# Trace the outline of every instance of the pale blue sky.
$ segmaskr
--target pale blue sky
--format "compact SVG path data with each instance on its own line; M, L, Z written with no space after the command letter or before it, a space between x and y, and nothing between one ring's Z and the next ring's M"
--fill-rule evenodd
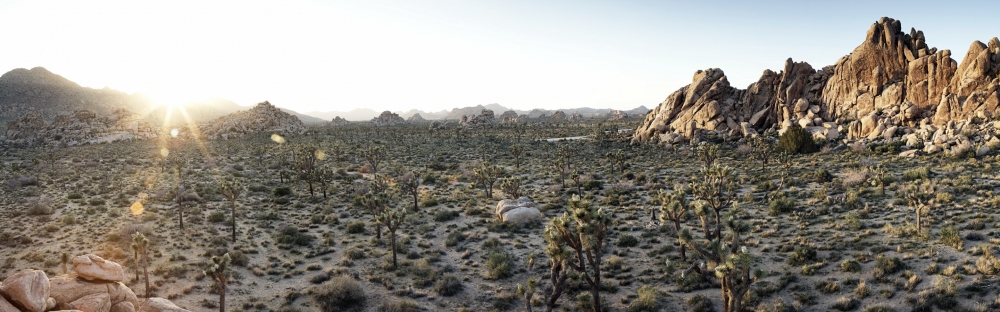
M985 41L1000 35L999 2L861 1L334 1L175 1L158 3L142 1L0 1L0 71L41 66L86 86L149 93L160 99L172 102L218 96L246 105L264 100L300 111L346 110L361 107L383 110L433 110L492 103L520 109L583 107L633 108L642 105L653 107L676 89L688 83L695 70L713 67L723 68L733 85L744 88L766 69L780 70L786 57L808 62L817 68L831 64L861 43L869 26L883 15L899 19L907 32L911 26L924 31L930 46L952 50L954 57L961 58L973 40Z

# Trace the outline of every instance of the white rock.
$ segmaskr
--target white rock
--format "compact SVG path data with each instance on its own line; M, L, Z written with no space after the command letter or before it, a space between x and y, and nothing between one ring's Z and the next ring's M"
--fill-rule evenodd
M899 154L900 157L906 157L910 158L915 157L918 151L918 150L913 149L915 150L910 150L904 151Z

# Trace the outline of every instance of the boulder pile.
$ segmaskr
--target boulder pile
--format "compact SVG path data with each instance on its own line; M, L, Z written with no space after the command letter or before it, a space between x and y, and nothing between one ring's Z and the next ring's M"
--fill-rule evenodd
M527 197L522 197L515 200L507 199L501 200L497 205L495 211L496 215L501 221L522 224L541 218L541 213L535 206L534 201Z
M486 128L493 127L496 123L494 116L494 112L489 109L483 109L479 115L464 115L461 119L460 124L465 128Z
M695 72L690 84L676 91L649 113L632 137L638 141L651 140L672 143L695 140L705 134L740 137L753 136L765 131L782 131L792 125L798 125L812 133L814 138L828 141L839 140L892 141L905 139L908 146L922 147L929 151L946 150L966 142L958 136L965 131L968 144L985 144L996 138L986 133L995 129L991 121L1000 105L1000 42L996 37L986 43L974 42L960 64L951 58L951 51L928 47L923 32L912 29L907 33L903 32L899 21L884 17L870 27L862 44L832 65L817 70L807 63L787 60L780 72L765 70L759 80L742 89L732 88L722 70L714 68Z
M221 138L225 139L234 136L255 133L276 133L284 135L305 133L307 129L299 118L284 111L265 101L246 111L239 111L216 119L201 126L201 136L214 139Z
M518 122L519 120L518 115L515 111L511 110L509 110L504 112L504 113L500 115L499 120L500 123L511 123Z
M150 139L157 137L157 132L143 119L139 115L124 109L113 110L109 116L101 117L89 110L77 110L70 114L57 115L51 123L46 124L42 116L32 113L8 122L3 141L12 144L29 144L53 142L70 146L88 144L104 143L123 140Z
M139 299L131 289L121 283L125 276L120 265L91 254L73 258L73 272L49 279L43 271L29 269L20 271L6 278L0 285L0 312L39 312L61 310L93 312L158 312L171 311L182 312L187 311L162 298Z
M397 114L393 113L389 111L383 111L379 116L372 119L372 124L377 127L394 126L400 124L404 124L405 120Z
M337 116L331 120L331 125L337 126L348 125L349 123L349 121L339 116Z

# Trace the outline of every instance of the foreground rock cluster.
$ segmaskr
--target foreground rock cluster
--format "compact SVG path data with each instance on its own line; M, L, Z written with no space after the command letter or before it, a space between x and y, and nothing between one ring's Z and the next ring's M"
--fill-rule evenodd
M306 132L306 127L297 117L281 110L265 100L247 111L241 111L218 118L203 125L200 130L203 137L215 139L220 138L225 138L252 133L272 132L285 135L290 134L301 134Z
M915 147L934 145L944 150L967 140L970 144L989 142L993 137L985 135L968 135L977 130L993 129L993 124L983 122L993 119L1000 101L1000 40L994 38L986 44L976 41L971 46L960 64L951 58L951 51L928 47L923 32L912 29L907 33L902 32L900 21L882 17L868 31L864 42L851 53L830 66L817 70L807 63L788 59L780 73L766 70L759 80L744 89L731 87L722 69L698 70L692 78L692 83L676 91L649 113L634 135L634 140L655 140L672 144L697 138L704 134L727 136L752 136L764 131L780 131L794 125L805 128L818 140L907 140L907 145Z
M73 261L72 272L49 279L44 272L37 270L23 270L7 277L0 285L0 312L33 312L56 311L109 312L134 312L139 311L148 312L187 311L162 298L139 299L131 289L121 283L124 279L124 271L120 265L91 254L74 257Z
M95 112L88 110L77 110L69 114L57 115L51 123L46 123L43 116L34 113L28 114L23 117L8 122L3 139L6 143L18 145L30 145L38 143L53 142L70 146L84 144L103 143L122 140L143 139L153 138L157 136L156 131L144 120L139 115L124 109L119 109L112 112L109 116L99 117Z

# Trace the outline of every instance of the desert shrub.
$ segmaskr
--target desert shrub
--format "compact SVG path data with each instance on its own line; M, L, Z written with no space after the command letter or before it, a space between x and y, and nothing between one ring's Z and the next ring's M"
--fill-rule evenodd
M776 216L794 211L795 206L795 202L793 200L786 198L777 198L779 199L772 200L769 205L769 214L772 216Z
M710 299L703 295L696 295L687 299L686 302L691 308L693 312L713 312L714 310L713 305Z
M342 311L361 310L366 300L366 295L362 287L353 279L349 277L338 275L318 287L313 293L313 298L321 310L326 311Z
M27 209L26 213L33 216L46 215L50 215L54 212L50 205L43 203L34 203Z
M274 196L281 197L288 196L292 195L292 190L288 187L278 187L274 189L273 194Z
M73 200L80 199L84 196L83 195L79 193L75 192L72 192L67 195L67 199Z
M225 221L225 216L223 212L219 211L215 211L215 212L210 213L207 219L210 222L216 223Z
M807 264L815 260L817 256L816 252L813 248L806 246L796 247L793 252L789 257L787 261L789 265L796 266Z
M823 168L820 168L813 172L812 177L817 183L822 183L831 181L833 179L833 175L830 172Z
M488 280L495 280L505 278L511 276L511 272L513 267L513 257L508 253L498 248L496 248L488 252L486 264L486 273L484 278Z
M441 295L446 297L455 295L462 291L464 287L458 277L452 274L446 274L441 279L436 282L433 288L435 292Z
M616 246L621 247L633 247L637 246L639 242L637 238L631 235L631 234L626 233L619 236L616 242Z
M648 285L644 285L638 289L638 296L628 307L628 311L633 312L658 311L659 307L658 299L658 293L657 289Z
M103 205L105 204L105 200L101 198L93 198L89 200L88 203L93 206L98 206Z
M840 265L840 267L841 271L846 272L860 272L861 270L861 266L859 262L854 260L844 260Z
M290 203L290 199L284 197L274 198L273 202L278 205L286 205Z
M421 200L420 205L423 207L432 207L438 205L438 201L435 197L431 196L428 196Z
M811 135L809 132L797 125L793 125L787 129L779 138L777 150L781 152L794 153L811 153L816 152L818 148Z
M878 255L876 258L875 270L880 271L885 274L891 274L896 273L900 271L905 268L905 264L897 257L890 258L886 256L882 255Z
M911 181L924 179L928 179L930 173L929 168L925 167L917 167L919 168L908 169L904 171L903 176L903 180L907 181Z
M351 223L347 225L346 233L350 234L361 234L366 232L365 226L364 222L359 221L357 222Z
M777 185L772 181L768 180L764 180L759 182L756 184L756 191L763 192L768 192L777 189Z
M277 243L282 244L305 246L308 246L315 237L311 235L301 233L297 227L293 226L286 226L276 235L276 239Z
M962 251L964 242L957 229L952 225L948 225L943 227L940 233L940 243L944 244L944 245L953 247L957 250Z
M418 304L412 300L406 299L402 299L393 301L383 302L375 311L382 312L414 312L421 311Z
M856 299L844 297L840 297L831 307L832 308L839 311L851 311L855 309L860 305L860 301Z
M815 283L815 289L820 292L826 294L833 294L839 292L842 288L841 284L835 280L825 280Z
M602 188L603 184L601 181L595 180L591 180L583 183L583 189L589 191L599 190Z
M22 175L17 178L9 180L7 184L11 187L21 187L33 185L38 186L38 179L35 177Z
M446 247L452 247L458 245L458 244L466 239L466 236L462 233L458 231L453 231L447 235L445 242Z
M443 222L450 221L457 217L459 215L459 211L442 210L435 213L434 217L434 221L439 222Z

